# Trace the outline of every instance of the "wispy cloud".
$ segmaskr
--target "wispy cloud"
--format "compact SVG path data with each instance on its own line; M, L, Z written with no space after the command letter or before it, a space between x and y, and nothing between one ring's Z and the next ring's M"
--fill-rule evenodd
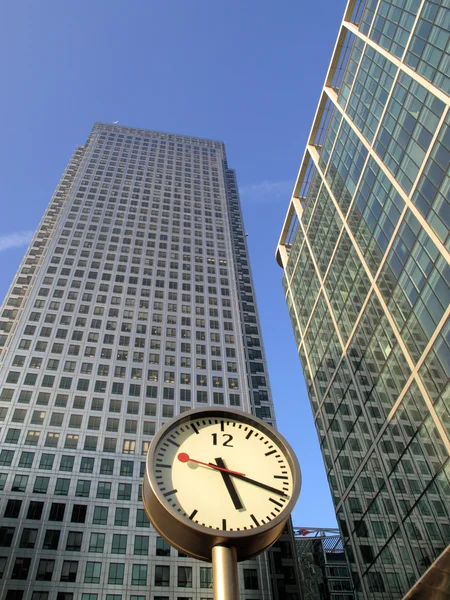
M240 194L243 200L249 199L248 200L264 202L268 202L281 199L288 201L293 188L293 180L286 180L272 181L264 180L264 181L257 183L247 185L239 187Z
M0 252L13 248L21 247L29 244L34 235L34 231L20 231L7 234L0 235Z

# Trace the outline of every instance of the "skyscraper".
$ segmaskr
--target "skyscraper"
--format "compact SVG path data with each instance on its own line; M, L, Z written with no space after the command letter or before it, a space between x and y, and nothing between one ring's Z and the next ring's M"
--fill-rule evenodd
M173 416L196 406L219 405L237 407L275 423L234 171L227 166L224 144L220 142L97 123L85 145L76 148L5 300L1 313L0 414L2 419L0 461L1 504L0 547L0 598L7 600L175 600L212 597L210 566L180 555L150 528L141 500L141 485L147 449L157 428ZM288 541L281 541L274 556L265 555L242 565L240 578L243 600L285 597L298 600L294 560Z
M361 599L401 599L450 543L449 337L449 158L450 152L449 3L436 0L351 0L347 5L278 246L277 259L284 270L283 283L340 528Z

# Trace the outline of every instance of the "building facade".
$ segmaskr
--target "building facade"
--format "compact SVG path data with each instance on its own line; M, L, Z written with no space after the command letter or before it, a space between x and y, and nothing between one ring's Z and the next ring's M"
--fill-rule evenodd
M221 405L250 411L274 425L274 415L234 172L227 165L224 145L220 142L97 123L84 146L76 148L5 300L0 316L0 414L1 418L0 481L0 597L5 600L179 600L212 598L211 566L179 554L152 530L142 506L141 486L146 454L155 431L173 416L194 407ZM278 598L299 600L293 555L282 549L291 542L288 533L272 551L239 567L243 600ZM272 568L276 556L283 554L278 572Z
M303 593L303 600L354 600L350 572L339 529L294 527L296 551L299 564L301 586Z
M450 517L449 324L449 260L450 50L449 41L450 3L440 0L354 0L348 2L279 242L276 258L284 270L283 284L341 532L359 599L401 599L450 543Z

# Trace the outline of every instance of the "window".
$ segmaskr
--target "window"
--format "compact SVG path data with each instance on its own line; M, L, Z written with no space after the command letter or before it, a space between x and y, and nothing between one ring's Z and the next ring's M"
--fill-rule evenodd
M11 589L6 592L6 595L5 600L22 600L23 598L24 591L22 590Z
M6 518L17 518L19 517L20 509L23 501L14 499L9 499L6 506L4 514L5 519Z
M67 496L69 491L70 483L70 479L57 478L55 486L54 494L57 495Z
M131 492L132 488L131 484L119 483L118 488L117 500L131 500Z
M110 452L114 453L116 450L117 439L115 438L105 438L104 441L104 446L103 448L104 452Z
M89 552L102 553L103 553L105 541L105 534L101 533L91 533L89 545Z
M171 547L169 543L159 536L158 535L156 542L156 555L159 556L170 556L170 549Z
M102 459L101 462L100 470L100 474L111 475L113 474L114 466L114 460L112 459Z
M95 506L94 508L93 519L93 524L97 524L106 525L107 523L108 514L109 508L107 507L99 506Z
M148 416L156 416L156 404L154 403L146 403L145 406L145 415Z
M147 528L149 528L150 524L150 523L144 509L137 509L136 514L136 527Z
M72 513L71 522L78 523L84 523L86 519L87 507L87 505L83 505L75 504L73 506Z
M121 407L122 405L121 400L111 400L109 406L109 412L118 413L122 412L121 411Z
M240 406L240 398L239 394L230 394L229 396L230 406Z
M224 394L220 392L214 392L213 395L213 403L216 404L224 404Z
M124 563L112 563L109 565L108 584L117 585L123 584L124 572Z
M125 554L126 552L127 540L127 535L121 534L113 534L111 550L111 553L116 554Z
M80 552L82 543L83 533L74 531L69 531L67 539L66 551L75 551Z
M32 466L35 454L31 452L27 452L23 451L20 457L19 464L18 466L24 468L31 468Z
M36 477L34 486L33 491L35 493L45 494L47 491L50 479L47 477L37 476L39 477Z
M162 416L165 418L172 418L174 413L174 407L170 405L163 405L162 408ZM171 391L173 392L174 390L172 389Z
M207 392L205 391L201 391L197 390L197 402L200 403L207 403Z
M76 489L75 496L80 497L89 497L90 489L91 482L88 480L78 480L77 483Z
M64 561L62 566L61 573L60 582L75 582L77 574L78 566L78 561Z
M192 586L192 567L179 566L178 569L178 586L181 587L191 588Z
M143 434L148 435L154 435L155 433L155 422L145 421L144 420L143 427Z
M56 550L58 549L59 542L61 530L55 530L49 529L46 530L43 544L43 549Z
M97 493L96 497L98 498L109 499L111 494L111 486L112 486L111 482L99 482L97 488Z
M51 581L54 569L55 561L50 559L41 559L39 562L36 578L37 581Z
M12 462L14 455L14 451L12 450L6 450L2 449L0 453L0 466L10 466Z
M23 423L25 419L27 413L27 409L15 409L13 414L12 421L14 422ZM1 420L5 420L7 413L8 412L6 407L2 407L0 410L0 416ZM6 399L2 398L0 399L4 400Z
M200 567L200 588L212 588L212 568L210 567Z
M19 439L21 430L17 429L9 428L7 434L5 438L5 443L16 444L17 444Z
M12 486L11 491L20 492L25 492L29 476L25 475L15 475Z
M26 558L18 557L15 561L11 575L11 579L27 580L27 579L30 566L31 562L31 558Z
M57 394L55 401L55 406L58 407L65 407L67 406L68 396L64 394Z
M91 410L95 411L99 411L103 410L103 406L104 402L103 398L93 398L91 406Z
M76 409L84 410L86 401L86 398L82 396L75 396L73 404L73 408Z
M42 515L44 504L43 502L30 501L27 514L27 519L38 520L40 520Z
M137 555L143 555L147 556L148 555L149 545L149 537L147 536L142 536L136 535L134 541L134 554Z
M19 546L21 548L34 548L38 532L38 529L24 528L22 534Z
M155 574L154 585L157 586L168 587L170 583L170 566L156 565L155 568Z
M128 526L129 522L129 516L130 510L127 508L116 508L114 525L117 526Z
M86 583L94 583L96 584L100 582L100 579L102 563L98 562L92 562L88 561L86 564L85 574L84 581Z
M137 431L137 421L135 420L126 419L125 422L124 432L127 433L136 433Z
M132 582L131 580L132 585L141 585L143 586L147 584L147 573L148 569L147 565L133 564L132 567Z
M75 449L77 448L79 436L75 434L68 434L67 433L64 447L67 449Z
M244 588L247 589L255 590L259 589L257 573L257 569L245 569L243 570L244 578Z
M49 520L52 521L63 521L65 509L66 505L62 503L53 503L52 502L49 516Z
M13 527L0 527L0 547L10 547L11 545L15 530L15 528Z
M80 465L80 472L83 473L92 473L94 468L94 458L82 457Z

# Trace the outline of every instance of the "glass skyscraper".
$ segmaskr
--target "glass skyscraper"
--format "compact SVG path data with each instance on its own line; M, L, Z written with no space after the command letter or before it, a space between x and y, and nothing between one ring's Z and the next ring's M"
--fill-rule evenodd
M402 598L447 547L450 541L450 501L449 328L450 271L449 267L450 45L450 5L448 0L351 0L347 6L307 144L277 250L277 260L284 270L283 283L340 528L359 598L386 600Z
M221 142L96 123L85 145L76 148L3 304L0 319L0 579L1 600L179 600L212 598L211 566L179 554L151 529L142 505L141 486L147 450L157 428L173 416L194 407L221 405L250 411L274 425L274 416L234 171L227 167L225 148ZM292 539L287 534L271 552L242 565L239 572L243 600L279 598L299 599Z

